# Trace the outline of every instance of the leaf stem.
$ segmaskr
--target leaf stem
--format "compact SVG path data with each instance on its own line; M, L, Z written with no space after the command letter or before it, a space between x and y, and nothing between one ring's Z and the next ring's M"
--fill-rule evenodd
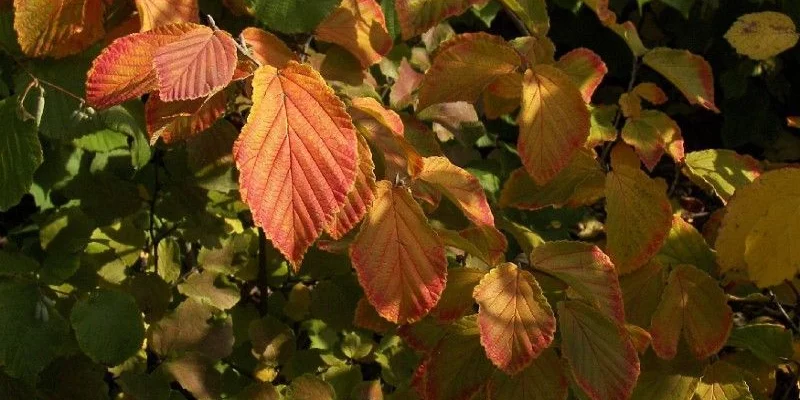
M268 297L269 293L267 267L267 240L263 228L258 227L259 248L258 255L258 263L257 286L260 295L259 312L262 316L266 315L268 311Z

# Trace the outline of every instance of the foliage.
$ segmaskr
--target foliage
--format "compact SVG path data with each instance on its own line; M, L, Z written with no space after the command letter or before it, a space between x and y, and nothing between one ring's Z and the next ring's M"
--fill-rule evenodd
M794 241L800 229L800 108L799 5L789 0L55 0L0 0L0 115L5 127L0 135L0 399L592 399L796 399L800 369L800 254Z

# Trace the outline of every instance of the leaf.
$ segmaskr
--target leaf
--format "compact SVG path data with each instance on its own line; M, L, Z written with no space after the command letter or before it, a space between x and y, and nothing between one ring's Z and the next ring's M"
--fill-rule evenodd
M485 0L395 0L395 4L403 40L407 40L422 33L433 27L446 18L463 13L472 5L483 2Z
M380 61L391 49L393 42L387 30L384 15L379 3L374 0L342 0L340 5L320 23L316 30L316 39L323 41L337 44L345 48L358 58L362 67L366 68Z
M632 93L639 97L644 99L654 105L661 105L667 102L668 98L666 94L661 88L654 83L650 82L644 82L637 85L633 88Z
M358 302L356 307L353 325L360 328L370 330L380 334L384 334L394 327L394 325L380 316L374 308L369 303L366 297L362 297Z
M81 52L104 35L103 19L106 3L101 0L14 0L14 29L17 34L20 47L25 54L30 57L49 57L60 58Z
M577 48L563 55L554 65L568 75L581 92L584 102L590 103L593 94L602 81L608 70L605 64L602 60L599 55L586 48Z
M159 26L185 22L199 23L198 13L199 14L198 0L135 0L135 4L138 11L140 22L142 32L149 31Z
M508 243L505 235L493 226L484 225L472 226L460 231L459 235L467 241L473 243L475 247L481 255L479 257L490 266L494 266L505 259L505 254L508 247Z
M173 143L190 139L209 128L225 113L227 106L227 96L223 90L207 97L191 100L168 102L163 102L157 92L153 94L148 98L145 108L145 113L147 128L150 138L150 143L154 144L161 137L165 143Z
M568 395L568 380L561 361L556 352L551 348L546 349L523 370L513 376L500 373L493 374L487 388L487 398L493 400L566 400Z
M178 291L185 296L189 297L208 304L222 310L226 310L235 306L240 300L240 291L238 287L225 281L224 276L210 271L204 271L190 276L183 282L178 285Z
M679 215L674 215L671 229L667 238L659 252L654 259L666 266L675 266L681 264L688 264L693 265L715 277L717 270L714 251L712 251L702 235L691 224L686 221Z
M785 168L767 172L758 177L754 182L739 189L730 200L716 240L717 260L723 272L731 270L746 270L750 279L760 287L777 285L785 279L791 279L798 271L797 254L790 242L794 235L793 230L796 226L797 209L800 208L800 193L798 189L800 181L800 170L792 168Z
M663 182L652 180L638 168L623 164L619 159L623 155L613 151L612 156L613 171L606 176L606 213L607 251L620 274L630 273L645 264L659 249L666 239L672 223L671 205L666 195L666 186Z
M18 203L24 194L29 191L33 182L34 173L43 162L43 154L36 128L33 121L23 121L17 114L17 97L10 97L0 101L0 115L5 125L4 132L0 137L0 188L0 211L6 211Z
M262 364L276 367L280 365L284 365L293 357L296 346L296 343L294 331L274 317L267 315L259 319L251 320L247 328L247 335L252 345L251 354Z
M288 47L282 40L273 34L258 28L248 27L241 32L241 37L247 45L249 50L251 50L253 57L263 65L269 65L278 68L283 68L291 61L300 61L298 57Z
M294 379L287 389L287 400L332 400L336 399L336 395L331 385L317 377L310 374L306 374Z
M661 265L656 262L652 261L635 271L619 278L621 289L622 289L626 320L629 323L642 327L649 327L652 316L661 300L661 295L666 284L666 269Z
M727 303L727 298L724 292L713 279L705 273L690 265L679 265L674 268L670 274L662 299L653 316L650 328L653 349L660 358L671 359L676 355L681 331L692 353L697 359L704 359L714 354L722 348L730 333L732 325L732 312Z
M593 148L605 142L610 142L616 140L618 132L614 124L616 116L619 111L619 107L615 105L609 105L591 106L590 104L591 120L590 135L584 147Z
M397 188L387 181L379 181L375 201L350 249L350 256L359 280L370 302L381 316L394 323L409 323L420 319L435 306L445 286L447 267L442 241L430 227L421 208L404 188Z
M543 185L537 185L523 168L514 170L503 186L500 196L499 203L501 207L511 207L530 210L536 210L550 206L557 208L564 206L572 208L592 204L604 196L605 186L605 173L591 150L580 150L563 170L550 181Z
M189 298L183 301L168 315L149 327L147 334L148 348L160 356L177 355L188 353L199 352L211 358L217 359L229 356L233 349L233 331L230 319L217 321L212 318L216 309L209 305L204 304L194 299Z
M375 168L372 157L372 153L366 140L363 136L357 134L358 144L357 150L358 160L358 170L354 187L348 194L345 202L333 221L326 229L327 233L336 240L340 239L356 226L363 218L366 214L373 201L376 188Z
M397 72L398 76L391 88L390 97L389 97L392 108L397 109L403 109L413 104L413 94L418 88L422 82L424 75L419 73L410 65L405 57L400 62Z
M748 155L741 155L731 150L719 149L712 149L687 153L683 172L695 183L702 187L710 188L721 200L725 204L729 201L736 189L748 184L757 178L762 173L762 168L757 160Z
M776 324L757 323L743 326L733 329L726 345L749 350L758 358L771 365L777 366L784 362L784 360L792 358L794 351L792 340L792 333L783 326Z
M555 61L555 45L548 37L536 35L534 36L526 36L515 38L509 42L519 53L526 65L545 64L553 64Z
M711 68L707 61L701 57L684 50L679 50L661 47L650 50L643 56L643 62L662 75L679 89L691 104L695 104L719 114L718 109L714 103L714 81Z
M528 30L538 35L545 36L548 32L550 27L550 23L545 0L500 0L503 5L520 19Z
M577 384L592 400L611 399L626 399L630 397L640 371L637 353L625 330L611 319L604 316L590 306L579 301L572 300L561 302L557 306L562 339L562 356L569 361L570 368Z
M308 66L290 62L285 69L279 71L269 66L263 66L256 71L253 83L254 103L245 125L233 148L234 159L240 172L239 182L242 199L250 206L255 223L264 229L267 237L297 270L301 264L305 251L330 223L345 203L349 191L353 188L357 171L357 142L355 129L341 102L315 71Z
M191 100L206 96L223 88L232 80L237 63L237 51L235 41L227 32L206 27L199 27L183 34L176 40L160 47L155 51L153 62L158 82L159 97L164 101Z
M736 367L723 361L718 361L711 365L706 371L696 391L696 398L703 400L754 400L749 388L743 376Z
M480 283L474 289L473 296L479 305L478 320L481 342L491 362L509 375L513 375L522 370L545 349L549 346L554 337L556 321L551 308L541 289L531 273L523 270L511 263L504 263L493 269L481 279Z
M680 128L675 121L661 111L653 110L644 110L637 116L628 119L622 130L622 139L628 144L633 146L642 161L649 170L653 170L665 152L671 156L676 163L681 163L684 158L684 147Z
M533 68L526 71L523 81L522 101L518 121L520 132L517 147L520 157L525 168L537 184L543 185L551 180L566 167L588 138L590 126L590 114L580 92L565 73L549 65L537 65Z
M614 266L609 258L597 246L579 242L555 241L557 242L547 242L532 251L530 257L531 265L534 269L556 277L566 283L586 301L594 306L605 315L615 320L621 324L625 322L625 318L622 293Z
M679 356L669 361L660 359L652 352L647 352L641 360L641 373L632 397L633 400L692 400L696 389L704 372L706 365L687 355L682 351Z
M222 374L214 368L214 360L206 355L198 353L188 353L178 358L172 359L163 363L163 367L166 373L170 375L184 388L196 398L201 399L215 399L221 397L222 387Z
M18 252L13 252L4 250L0 250L0 275L5 276L11 276L32 273L38 270L40 266L38 262L22 253ZM469 296L471 300L471 287L470 289Z
M795 46L800 38L793 20L787 15L779 12L769 11L741 15L726 33L724 37L738 53L756 60L765 60L775 56Z
M322 21L340 4L341 0L248 0L251 4L256 17L269 28L288 34L292 34L313 31L316 26Z
M153 63L156 51L163 46L177 40L181 35L196 29L199 25L187 23L168 25L157 28L151 31L129 35L115 40L103 50L99 56L94 60L87 76L86 87L86 100L89 105L96 108L107 108L156 89L158 84Z
M624 40L627 46L631 51L634 57L639 58L650 50L645 47L638 33L636 25L632 21L627 21L621 24L616 22L604 24L607 26L622 39Z
M70 319L79 346L84 352L97 362L113 366L121 363L133 355L141 348L145 333L143 320L140 312L133 297L127 293L110 290L101 290L76 303L71 312Z
M424 75L419 93L418 111L435 104L462 101L473 103L477 101L481 93L496 79L512 73L521 65L521 59L514 49L501 38L481 32L482 33L467 33L456 36L442 44L437 50L431 66Z
M465 170L453 164L445 157L427 157L423 159L423 168L418 178L434 186L463 211L467 218L478 225L494 226L494 218L484 191L477 178Z
M486 275L486 271L473 268L453 268L448 271L447 284L435 308L433 309L432 314L441 321L452 321L460 318L470 310L474 306L473 291L480 281Z

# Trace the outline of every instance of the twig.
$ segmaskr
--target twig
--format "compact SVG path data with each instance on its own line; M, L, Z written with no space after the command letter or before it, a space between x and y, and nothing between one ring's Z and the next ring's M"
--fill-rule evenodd
M239 37L240 41L234 40L234 44L241 53L258 67L262 65L260 61L256 59L252 56L252 53L248 47L242 36ZM216 24L215 21L211 15L206 14L206 18L211 28L216 31L220 30Z
M675 163L674 171L674 175L668 191L666 196L671 197L672 193L673 194L676 189L680 179L681 173L681 166L679 163Z
M608 170L610 162L608 160L611 149L620 141L619 129L619 125L622 119L622 112L619 107L614 117L613 126L617 134L616 139L612 142L605 145L600 158L604 163L605 169ZM639 61L638 57L634 57L631 70L631 75L627 87L627 92L630 92L635 84L639 68Z
M150 200L149 219L149 232L154 262L154 269L157 274L158 270L159 258L158 250L158 246L161 239L155 236L155 222L156 206L158 195L160 188L159 172L161 160L161 154L157 149L152 160L154 167L154 182L153 193Z
M775 304L782 315L788 322L795 332L800 332L800 327L797 326L792 319L785 310L780 302L778 302L776 296L772 290L769 290L768 293L773 303Z
M515 25L520 31L523 35L528 36L532 36L532 33L524 23L504 2L500 2L503 8L507 15L511 18Z
M266 254L267 250L267 241L264 230L262 228L258 228L259 240L257 285L260 295L259 312L262 316L267 314L268 310L268 285L267 262Z
M308 55L308 52L310 48L311 43L313 39L313 35L309 35L309 36L303 44L302 53L300 56L301 63L305 63L307 59Z

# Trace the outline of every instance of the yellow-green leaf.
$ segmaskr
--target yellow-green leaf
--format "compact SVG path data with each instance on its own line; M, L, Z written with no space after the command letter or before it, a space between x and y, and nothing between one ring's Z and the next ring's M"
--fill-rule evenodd
M694 183L713 191L723 203L727 203L737 188L747 185L758 177L761 173L761 167L759 161L748 155L741 155L731 150L719 149L706 150L688 153L685 158L685 164L683 171Z
M499 0L504 5L520 19L528 30L535 33L543 36L547 34L550 27L550 23L545 0Z
M643 62L663 76L679 89L691 104L699 105L714 112L720 113L714 102L714 81L711 67L705 59L686 50L679 50L661 47L650 50L643 56Z
M566 400L568 393L568 380L561 361L554 349L546 349L523 370L512 376L501 373L493 374L487 389L487 398L493 400Z
M785 14L772 11L752 13L740 16L727 32L724 37L738 53L756 60L764 60L779 54L796 45L800 36L792 19Z
M683 140L680 129L676 122L663 112L655 110L644 110L638 115L627 120L622 130L622 139L628 144L634 147L640 158L647 168L652 171L665 152L671 156L676 163L683 162L684 152Z
M753 400L753 397L745 380L744 377L737 367L723 361L718 361L709 367L705 373L695 392L696 396L699 400Z

